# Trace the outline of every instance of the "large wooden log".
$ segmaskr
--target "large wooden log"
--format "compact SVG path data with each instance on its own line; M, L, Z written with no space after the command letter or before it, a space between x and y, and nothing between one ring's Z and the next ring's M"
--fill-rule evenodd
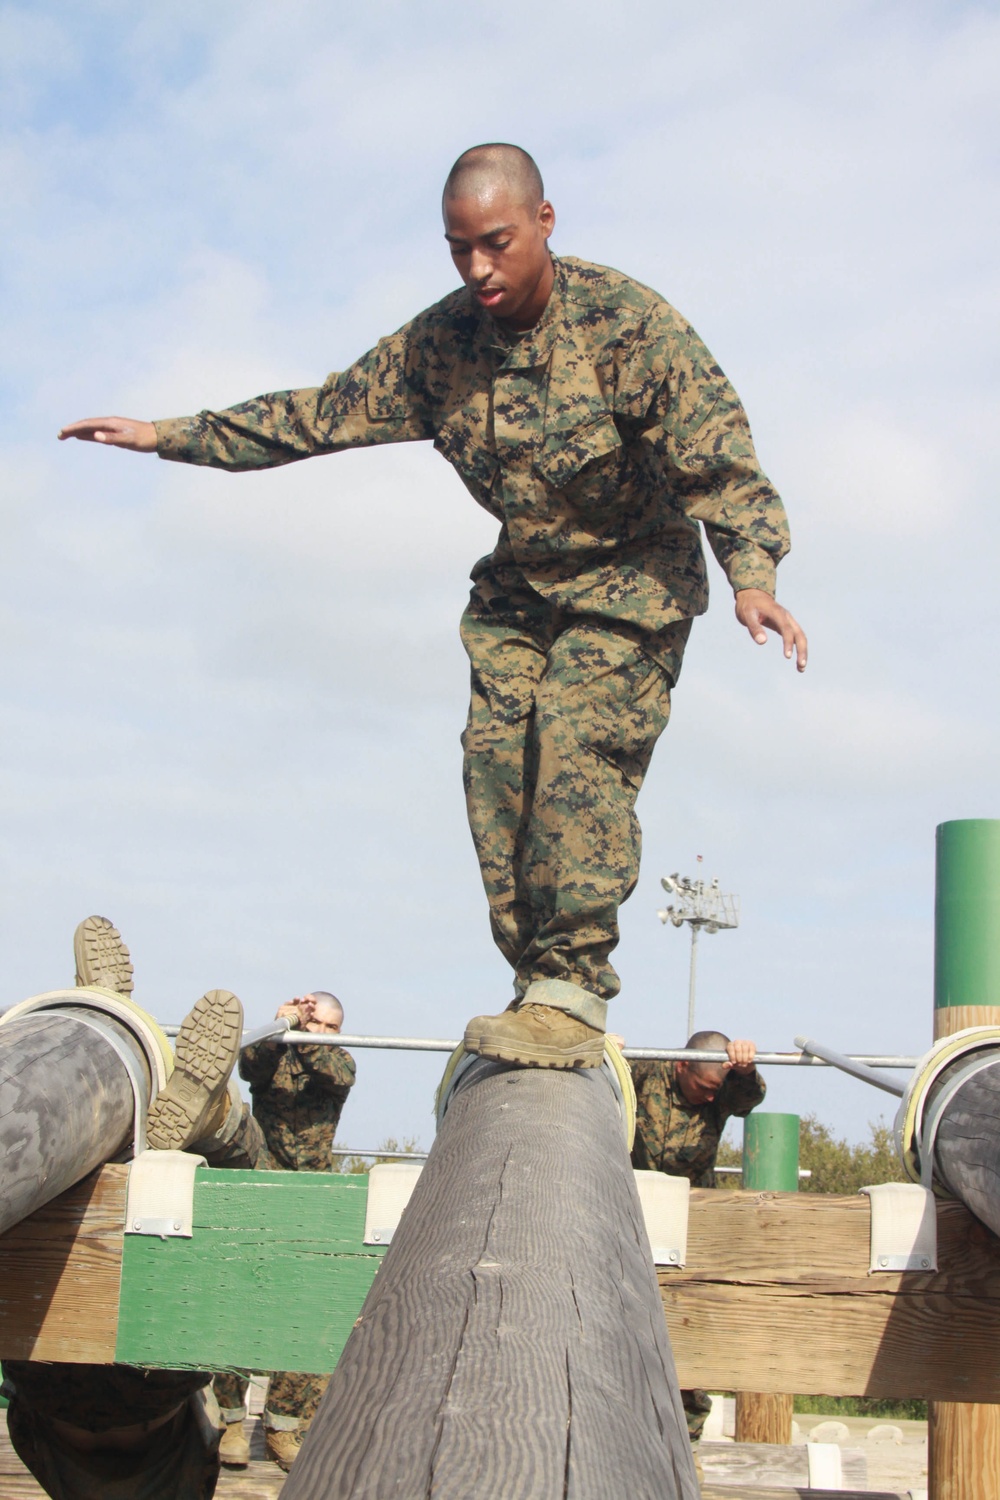
M503 1496L506 1500L698 1500L691 1452L649 1246L614 1094L602 1071L564 1072L479 1065L451 1103L428 1161L284 1490L286 1500L457 1500Z
M37 1011L0 1025L0 1233L84 1178L96 1167L110 1160L131 1137L135 1106L131 1080L118 1048L130 1047L135 1054L137 1070L146 1068L140 1046L111 1017L100 1017L98 1029L66 1011Z
M999 1049L994 1063L962 1083L941 1118L935 1144L935 1177L995 1233L1000 1234L1000 1053ZM951 1078L969 1061L963 1057L941 1076L940 1090L948 1089Z

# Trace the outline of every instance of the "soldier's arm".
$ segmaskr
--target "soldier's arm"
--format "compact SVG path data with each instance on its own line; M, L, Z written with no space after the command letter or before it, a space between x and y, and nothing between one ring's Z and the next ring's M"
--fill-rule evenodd
M341 1089L345 1094L355 1083L356 1067L353 1057L344 1048L318 1045L304 1044L296 1047L296 1056L302 1070L310 1074L320 1089L332 1093Z
M744 1117L762 1102L766 1094L766 1084L756 1067L753 1071L743 1074L731 1071L727 1075L719 1100L725 1117L733 1116Z
M253 1045L242 1050L239 1059L239 1074L242 1079L258 1089L266 1086L272 1080L280 1060L280 1054L276 1042L265 1041Z
M736 615L759 645L766 641L768 628L781 635L786 658L795 655L799 671L805 668L808 648L805 634L792 615L775 600L776 568L790 548L788 521L782 501L759 464L746 414L732 386L692 328L668 319L657 329L648 359L666 366L666 376L653 404L664 434L663 452L671 492L692 519L700 521L736 596Z
M378 444L421 440L434 436L421 372L429 336L416 321L374 348L346 371L332 373L321 387L297 389L261 395L227 409L150 423L128 418L92 418L71 424L60 431L59 439L76 438L143 452L156 452L161 458L237 472L279 466L307 457Z

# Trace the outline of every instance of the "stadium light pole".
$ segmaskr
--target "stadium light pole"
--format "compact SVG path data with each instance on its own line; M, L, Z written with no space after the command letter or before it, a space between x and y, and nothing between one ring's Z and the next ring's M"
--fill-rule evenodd
M687 923L691 931L687 1037L694 1035L698 939L702 928L710 935L725 929L735 929L739 924L740 903L738 895L722 893L717 877L708 882L700 878L683 877L676 873L661 879L662 888L676 900L657 913L662 923L670 923L678 928Z

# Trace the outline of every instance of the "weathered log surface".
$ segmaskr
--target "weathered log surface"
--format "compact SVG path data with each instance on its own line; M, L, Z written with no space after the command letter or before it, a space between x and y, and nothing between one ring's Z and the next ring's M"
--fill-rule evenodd
M602 1073L493 1069L454 1097L424 1171L284 1491L284 1500L466 1500L475 1495L525 1500L699 1500L689 1444L639 1202L612 1091Z
M970 1078L960 1086L953 1100L947 1105L938 1128L935 1146L935 1173L951 1193L996 1233L1000 1233L1000 1057L999 1053L996 1063ZM946 1089L952 1076L968 1059L963 1059L942 1074L939 1089ZM935 1090L928 1102L932 1108Z
M65 1012L36 1012L0 1025L0 1233L84 1178L88 1173L115 1155L130 1136L134 1117L134 1097L127 1069L109 1041L91 1026ZM101 1023L124 1038L126 1034L107 1017Z

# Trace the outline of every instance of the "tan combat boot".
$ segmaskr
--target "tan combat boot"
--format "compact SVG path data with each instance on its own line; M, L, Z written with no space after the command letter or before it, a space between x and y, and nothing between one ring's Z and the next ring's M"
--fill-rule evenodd
M74 936L74 952L77 986L102 988L129 997L133 991L133 969L128 948L119 932L107 918L95 915L87 918L77 926Z
M248 1466L250 1457L250 1448L245 1429L245 1422L241 1420L226 1425L221 1439L219 1451L221 1463L229 1468L244 1468Z
M180 1026L175 1048L175 1065L173 1073L149 1109L147 1120L147 1142L150 1148L162 1150L185 1150L192 1144L216 1133L224 1124L230 1108L228 1081L239 1054L243 1023L243 1008L237 997L225 989L208 991L196 1004Z
M589 1026L562 1009L538 1003L527 1003L507 1010L496 1016L480 1016L473 1019L466 1028L464 1044L467 1051L505 1062L527 1066L565 1069L599 1067L604 1060L605 1031Z
M265 1433L265 1455L286 1472L290 1471L301 1447L301 1435L295 1431L266 1428Z

